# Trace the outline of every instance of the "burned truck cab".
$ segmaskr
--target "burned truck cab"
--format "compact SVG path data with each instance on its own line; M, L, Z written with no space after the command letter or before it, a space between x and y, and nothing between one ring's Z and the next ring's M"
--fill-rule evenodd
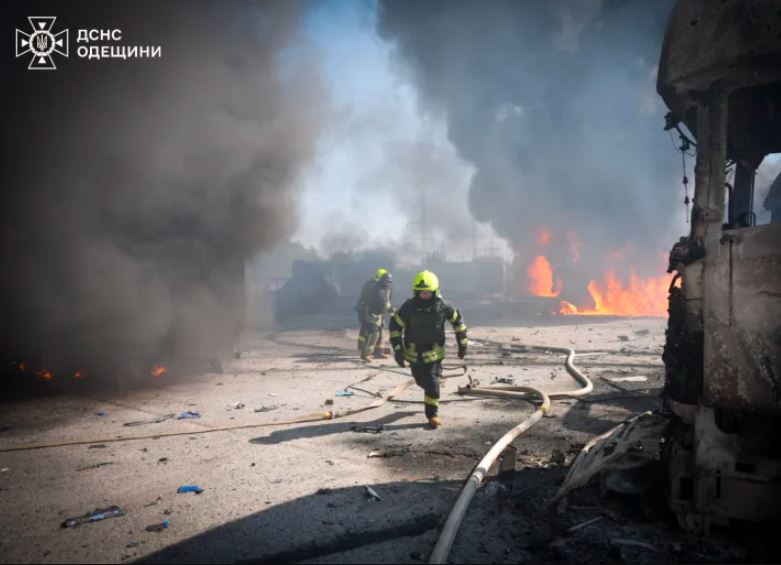
M671 14L662 50L657 89L669 108L668 128L689 129L696 150L695 183L690 233L677 243L670 254L670 271L676 273L669 304L670 313L664 356L666 371L664 403L671 420L663 451L667 467L669 503L684 527L701 532L735 520L755 522L778 518L781 511L781 224L756 225L754 209L754 173L768 154L781 152L781 4L776 0L679 0Z

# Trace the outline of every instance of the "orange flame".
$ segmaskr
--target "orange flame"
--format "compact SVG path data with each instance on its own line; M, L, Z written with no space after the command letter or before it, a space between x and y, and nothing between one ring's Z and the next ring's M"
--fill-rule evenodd
M562 300L560 303L559 313L563 315L578 315L578 308L574 305L566 301Z
M54 376L52 372L46 369L42 369L44 370L38 371L35 374L40 377L46 380L51 380L55 377Z
M562 289L562 284L560 280L554 282L553 271L549 262L545 256L537 256L528 269L529 283L528 290L533 295L543 297L557 297L560 293Z
M545 229L540 229L537 234L537 241L541 246L545 247L552 241L552 236L551 232Z
M84 378L84 374L82 371L78 370L73 374L74 378L78 379L82 379Z
M157 365L150 371L150 375L154 377L160 377L169 371L168 370L167 368L161 365Z
M672 275L640 279L633 270L630 275L629 285L625 287L613 272L608 272L606 282L602 285L594 280L589 282L588 289L594 303L594 308L579 308L565 301L561 301L559 313L563 315L602 315L663 317L667 316L668 291Z
M28 371L29 367L28 363L25 361L21 362L17 365L18 370L23 373Z

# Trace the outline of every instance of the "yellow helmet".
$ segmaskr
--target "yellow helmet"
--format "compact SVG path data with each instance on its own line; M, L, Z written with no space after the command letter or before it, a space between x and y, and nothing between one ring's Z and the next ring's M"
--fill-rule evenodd
M387 270L383 268L379 268L376 272L374 276L374 280L378 282L384 277L382 276L389 274Z
M436 293L439 291L439 281L437 276L433 273L427 270L421 272L415 277L413 285L413 290L418 292L421 291L428 291Z

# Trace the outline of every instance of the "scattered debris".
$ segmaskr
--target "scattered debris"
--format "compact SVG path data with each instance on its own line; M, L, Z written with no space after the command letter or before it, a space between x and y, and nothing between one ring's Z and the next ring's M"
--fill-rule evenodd
M10 471L10 468L2 468L1 470L0 468L0 473L6 473Z
M617 538L611 539L611 544L615 545L619 545L636 547L650 550L651 551L655 551L658 549L656 547L649 543L637 540Z
M337 397L350 397L355 395L352 391L344 390L340 390L334 395Z
M159 459L158 459L157 463L160 464L166 464L170 461L169 460L167 457L163 457Z
M101 467L113 465L115 463L109 462L102 462L97 464L83 467L77 469L77 472L80 472L93 469L99 468Z
M625 342L629 341L629 336L624 335L620 335L618 336L617 336L620 341Z
M192 419L197 419L201 418L201 416L199 412L193 411L185 411L177 416L176 418L177 420Z
M107 416L107 413L105 412L100 411L95 413L96 416L103 417Z
M582 529L590 525L600 521L603 519L603 516L598 516L584 522L578 524L572 527L567 530L568 533L573 533Z
M491 384L506 384L510 385L514 384L514 379L515 378L507 376L509 377L495 377Z
M130 427L139 426L149 424L154 424L163 422L174 418L176 414L169 414L160 416L147 420L136 421L123 424L123 426Z
M242 410L245 406L246 405L242 402L236 402L229 405L229 409L238 410Z
M324 401L324 406L333 406L334 404L334 400L329 398Z
M85 524L91 523L104 520L111 518L120 517L125 515L124 511L119 506L112 506L104 509L97 509L79 516L65 520L61 525L61 528L75 528Z
M513 342L517 342L521 341L520 338L516 337L512 337L511 340Z
M331 466L333 466L336 464L333 461L329 460L325 460L325 463Z
M182 485L177 490L177 494L188 493L193 492L198 495L205 491L200 486L194 485Z
M369 496L369 500L373 502L378 501L382 501L382 499L375 490L368 486L365 486L365 490L367 495Z
M409 448L399 449L383 451L376 450L371 452L367 455L367 458L388 458L400 456L403 456L409 453Z
M278 407L277 406L273 406L265 407L267 406L262 406L259 408L254 409L254 413L260 413L272 411L278 409Z
M128 549L131 549L137 547L139 544L139 542L135 541L131 541L127 543L125 547Z
M565 453L558 449L553 449L551 456L550 463L553 465L558 465L560 466L565 464L566 458Z
M152 502L145 505L144 508L148 508L157 505L162 499L162 497L158 496L156 500Z
M103 449L107 447L105 444L94 444L88 446L88 449Z
M384 430L384 426L385 425L381 424L377 426L353 426L350 428L352 432L359 433L381 434Z
M642 330L637 330L633 332L635 335L642 336L648 335L650 332L650 330L648 329L640 329Z
M602 379L613 383L626 382L643 382L648 380L648 376L635 375L637 376L616 377L612 377L602 376Z
M591 478L603 472L619 469L624 472L644 466L655 460L660 447L660 439L667 425L667 420L664 416L647 411L596 437L589 441L578 455L570 468L569 472L554 498L557 500L571 490L586 485Z
M163 522L147 526L145 529L147 532L151 532L158 533L164 530L169 528L170 524L169 520L164 520Z

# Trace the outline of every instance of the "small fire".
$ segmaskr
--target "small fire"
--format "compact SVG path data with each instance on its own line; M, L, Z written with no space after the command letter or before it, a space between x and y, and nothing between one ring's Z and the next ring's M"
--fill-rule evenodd
M42 369L44 370L37 371L35 374L40 377L46 380L53 380L54 376L52 372L46 369Z
M25 361L21 362L17 365L18 372L24 373L27 372L29 368L29 364Z
M82 371L78 370L72 375L77 379L82 379L84 378L84 374Z
M544 229L540 229L537 234L537 241L542 247L546 247L550 243L552 239L552 235L550 231Z
M566 301L562 300L560 303L559 313L563 315L578 315L578 308L574 305Z
M565 300L560 303L559 313L563 315L601 315L665 317L667 313L668 293L672 275L666 275L643 279L631 272L629 284L625 286L616 276L613 272L608 272L606 282L601 284L594 280L589 282L588 289L595 306L591 308L579 308Z
M168 370L167 368L161 365L157 365L150 371L150 375L153 377L160 377L169 371Z
M528 290L533 295L543 297L558 297L562 289L562 284L560 280L554 282L553 271L549 262L545 256L537 256L528 269L529 283Z

